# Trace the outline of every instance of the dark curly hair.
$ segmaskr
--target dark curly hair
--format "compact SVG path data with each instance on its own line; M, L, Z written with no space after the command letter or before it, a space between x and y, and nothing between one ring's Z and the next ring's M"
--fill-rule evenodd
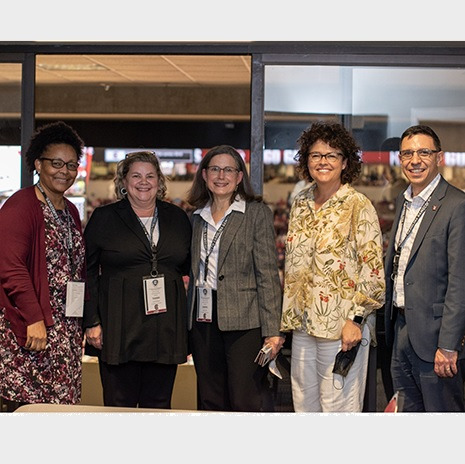
M297 142L299 146L295 159L298 163L296 169L301 178L311 182L313 179L310 174L308 163L309 154L313 145L318 141L325 142L333 148L340 151L347 162L346 168L342 171L341 178L342 184L351 183L360 175L362 162L360 155L360 148L353 137L346 128L337 122L325 121L317 121L309 128L303 131Z
M24 155L29 170L32 174L35 168L35 160L36 160L44 155L50 145L61 144L65 144L71 146L76 153L78 163L83 154L84 142L73 128L62 121L58 121L50 124L44 125L37 129L31 138L29 146Z
M193 181L192 186L188 194L187 202L193 207L200 208L206 206L211 198L211 194L202 175L202 170L207 168L215 155L228 154L234 158L236 167L238 170L243 172L243 178L237 187L237 191L233 192L230 201L232 203L237 193L246 202L255 200L262 201L262 197L254 193L243 158L235 148L229 145L220 145L212 148L207 152L201 161L198 168Z

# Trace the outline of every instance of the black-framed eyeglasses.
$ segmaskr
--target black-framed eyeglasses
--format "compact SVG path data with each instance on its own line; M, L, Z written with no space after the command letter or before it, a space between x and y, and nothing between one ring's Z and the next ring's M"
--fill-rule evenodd
M218 166L209 166L205 169L212 174L219 175L221 171L223 171L225 175L230 176L235 174L239 172L240 171L236 168L229 166L222 168Z
M316 163L321 161L323 158L330 163L336 163L343 155L342 153L336 152L331 152L324 154L323 154L319 152L310 152L309 154L309 158L312 163Z
M431 158L433 154L440 152L440 150L435 150L424 148L420 148L422 149L414 150L403 150L399 152L399 156L401 160L411 160L416 152L420 159L429 159Z
M51 162L52 167L56 169L60 169L64 166L66 165L67 169L71 171L75 171L78 169L79 163L77 162L66 162L59 158L55 159L44 157L40 157L39 160L46 160Z

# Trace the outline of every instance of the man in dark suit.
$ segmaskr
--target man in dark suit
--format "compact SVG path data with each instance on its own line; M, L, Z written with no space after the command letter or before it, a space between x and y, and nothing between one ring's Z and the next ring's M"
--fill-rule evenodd
M444 156L438 135L429 126L418 125L408 128L401 136L399 156L403 172L410 182L409 187L396 198L396 214L386 256L386 303L385 322L387 343L393 345L391 368L394 390L402 395L404 401L403 412L465 412L464 392L465 370L465 353L463 349L465 338L465 193L448 183L438 171Z

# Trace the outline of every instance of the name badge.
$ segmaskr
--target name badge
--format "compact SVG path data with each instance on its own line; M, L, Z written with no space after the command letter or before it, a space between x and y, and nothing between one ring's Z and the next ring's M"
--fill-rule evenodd
M205 287L197 287L198 294L197 303L197 313L196 320L199 322L212 322L212 293L211 288Z
M68 317L82 317L83 315L85 285L86 283L75 281L67 281L66 297L65 316Z
M143 283L144 295L145 311L146 315L149 315L163 313L167 311L166 302L165 291L164 276L161 274L155 277L143 277Z

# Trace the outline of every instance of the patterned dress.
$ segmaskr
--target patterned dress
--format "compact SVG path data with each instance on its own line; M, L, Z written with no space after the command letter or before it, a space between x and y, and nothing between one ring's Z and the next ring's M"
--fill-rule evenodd
M55 324L47 329L47 344L45 350L37 352L30 351L20 347L4 316L0 318L0 371L3 377L0 394L5 399L22 403L48 403L75 404L80 402L81 396L82 353L82 339L81 318L65 317L66 283L70 280L79 280L82 274L85 253L82 236L73 225L73 240L72 259L76 269L75 276L70 276L71 268L66 245L66 235L67 227L55 221L49 208L42 204L45 222L46 254L52 313ZM66 223L64 211L57 211L64 224ZM74 224L72 217L70 222Z

